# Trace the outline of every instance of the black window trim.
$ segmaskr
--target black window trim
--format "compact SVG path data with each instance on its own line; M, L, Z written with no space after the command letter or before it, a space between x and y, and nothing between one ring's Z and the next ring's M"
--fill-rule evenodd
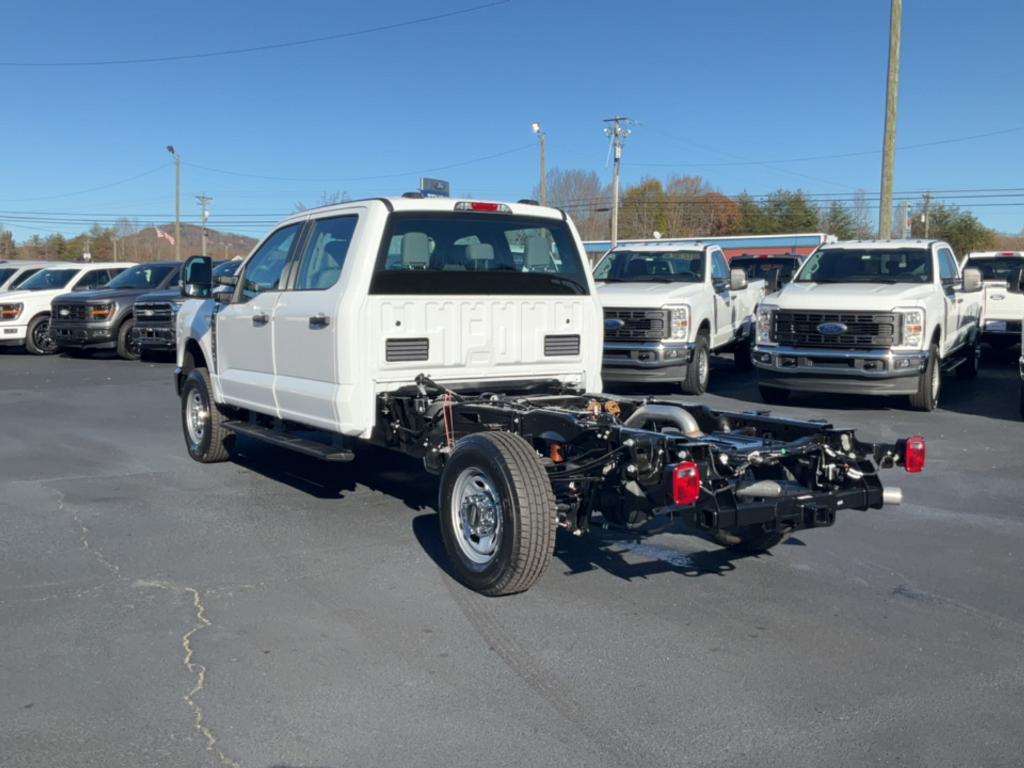
M308 220L294 221L278 226L265 236L243 262L237 274L238 280L232 297L231 304L245 304L257 297L241 300L244 283L245 274L253 259L267 242L277 234L286 229L298 226L298 232L291 246L281 273L276 291L266 291L265 293L275 292L279 293L288 290L289 282L292 277L291 267L298 245L304 241Z

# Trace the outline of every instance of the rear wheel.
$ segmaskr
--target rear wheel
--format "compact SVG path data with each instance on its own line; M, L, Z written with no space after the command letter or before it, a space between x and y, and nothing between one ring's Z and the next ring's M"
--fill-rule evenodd
M919 378L917 392L909 396L910 407L914 410L921 411L932 411L937 407L941 390L941 365L939 359L938 347L934 343L930 346L928 359L925 370Z
M745 340L739 341L734 350L734 366L737 371L750 371L753 367L752 355L753 337L749 335Z
M686 377L680 384L681 391L685 394L698 395L705 393L708 388L710 364L709 339L706 331L699 332L690 363L687 367Z
M27 329L25 347L31 353L37 355L54 355L58 350L57 344L50 335L50 317L48 313L33 318Z
M439 504L440 525L445 548L459 580L473 590L491 596L513 594L527 590L541 577L553 553L557 521L555 500L547 473L530 444L518 435L502 432L485 432L467 436L458 441L442 473Z
M208 373L205 368L196 368L189 373L182 388L181 400L183 433L190 457L201 463L210 463L223 461L229 459L229 449L234 436L222 426L227 419L214 402Z
M965 352L965 360L957 366L956 371L958 378L967 380L976 378L979 372L981 357L981 344L976 340L968 348Z
M129 360L138 360L141 355L141 344L137 335L134 331L135 327L135 322L133 318L129 317L121 325L118 331L117 340L117 353L122 359Z
M759 391L761 398L765 403L775 405L781 405L787 402L791 394L789 390L772 387L763 385L759 385Z

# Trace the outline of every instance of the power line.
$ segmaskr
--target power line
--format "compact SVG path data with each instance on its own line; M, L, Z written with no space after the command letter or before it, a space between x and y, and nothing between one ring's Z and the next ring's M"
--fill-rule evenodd
M457 10L409 20L351 31L300 40L210 52L144 58L49 62L0 61L0 67L80 67L144 64L224 57L313 44L334 40L356 37L430 22L476 12L511 2L513 0L496 0L488 3Z
M90 193L103 190L139 179L152 174L169 166L172 163L168 162L157 167L139 174L124 179L88 189L73 192L54 195L30 197L13 199L0 199L2 203L13 202L24 202L56 199Z

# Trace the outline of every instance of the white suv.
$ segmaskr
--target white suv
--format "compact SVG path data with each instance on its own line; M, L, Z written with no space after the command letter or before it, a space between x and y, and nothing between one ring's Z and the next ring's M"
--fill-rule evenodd
M937 407L942 372L955 369L962 378L976 377L980 358L979 318L981 309L981 275L975 268L961 272L951 247L946 242L917 240L843 241L822 246L808 259L792 281L758 307L755 361L762 398L768 403L781 403L793 391L908 396L913 409L929 411Z
M37 273L21 284L17 290L0 293L0 345L11 346L24 346L30 353L40 355L53 354L58 350L49 333L51 302L56 296L71 291L92 290L103 286L123 270L134 265L133 263L69 263L53 264Z

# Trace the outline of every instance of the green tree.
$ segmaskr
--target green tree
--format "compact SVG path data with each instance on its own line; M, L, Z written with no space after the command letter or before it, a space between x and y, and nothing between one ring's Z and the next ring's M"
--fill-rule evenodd
M951 245L955 253L961 261L972 251L991 250L997 241L996 233L982 224L972 212L961 210L958 206L932 202L928 207L927 222L922 219L924 212L924 201L912 211L912 236L924 238L927 227L927 238L944 240Z
M665 190L660 180L646 177L638 184L625 190L622 197L619 219L619 239L642 238L651 238L655 231L666 232L667 226Z
M769 228L768 233L790 233L814 231L818 224L819 217L818 212L801 190L789 191L780 189L768 195L761 207L767 220Z
M857 223L853 212L840 201L832 201L827 208L821 209L819 224L821 231L834 235L842 241L857 238Z
M17 257L17 249L12 232L0 226L0 259L10 259Z
M766 217L761 207L748 193L744 192L737 196L736 201L739 211L739 220L737 226L737 232L744 234L763 234L770 231Z

